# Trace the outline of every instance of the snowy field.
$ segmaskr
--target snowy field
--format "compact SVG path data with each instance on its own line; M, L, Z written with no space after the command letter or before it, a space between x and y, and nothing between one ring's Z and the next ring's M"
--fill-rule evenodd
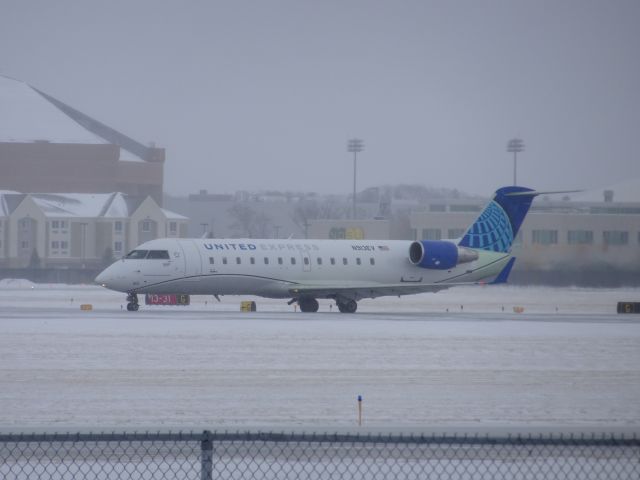
M252 298L226 297L220 304L211 297L192 297L191 307L142 307L138 313L124 310L124 295L91 286L35 285L28 282L0 280L0 429L27 430L32 428L73 429L241 428L281 429L289 427L342 428L356 425L356 395L363 395L364 426L413 429L446 427L517 426L640 427L640 315L616 315L616 301L640 301L640 289L593 289L522 287L460 287L434 294L361 301L356 315L341 314L325 300L318 314L302 314L281 300L257 299L258 313L239 313L239 301ZM93 311L80 311L82 303L93 304ZM514 307L523 307L523 313L514 313Z

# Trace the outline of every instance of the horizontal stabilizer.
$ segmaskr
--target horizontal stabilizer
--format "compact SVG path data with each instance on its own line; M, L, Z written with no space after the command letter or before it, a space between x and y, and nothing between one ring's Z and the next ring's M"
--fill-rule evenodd
M537 191L531 190L529 191L518 191L507 193L506 192L505 196L529 196L533 197L541 195L561 194L572 193L578 193L584 190L573 190L551 191Z

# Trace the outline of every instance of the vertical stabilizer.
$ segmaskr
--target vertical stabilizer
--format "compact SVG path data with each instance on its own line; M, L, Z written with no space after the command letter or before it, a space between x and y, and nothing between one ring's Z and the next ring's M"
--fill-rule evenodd
M513 242L537 192L525 187L511 186L498 189L495 193L493 198L480 215L467 231L459 243L460 246L506 253L510 251Z

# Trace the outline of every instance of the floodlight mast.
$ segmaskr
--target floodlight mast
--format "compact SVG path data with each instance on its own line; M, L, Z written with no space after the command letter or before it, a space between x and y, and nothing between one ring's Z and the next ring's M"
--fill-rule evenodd
M353 196L352 215L352 219L356 220L356 183L357 161L357 153L358 153L364 150L364 145L363 140L357 138L353 138L348 140L347 145L347 151L353 154Z
M513 173L513 186L517 185L517 154L525 150L525 148L523 140L519 138L512 138L507 145L507 152L513 153L514 162Z

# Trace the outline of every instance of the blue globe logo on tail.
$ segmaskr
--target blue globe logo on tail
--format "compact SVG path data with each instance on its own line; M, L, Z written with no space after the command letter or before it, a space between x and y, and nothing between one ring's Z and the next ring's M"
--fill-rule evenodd
M492 251L508 253L536 193L532 190L524 187L511 186L502 188L496 191L494 197L463 237L459 243L460 246Z
M508 217L506 213L498 203L492 200L473 225L469 229L462 240L461 245L465 242L464 246L474 248L499 252L507 252L513 242L514 237L511 225Z

